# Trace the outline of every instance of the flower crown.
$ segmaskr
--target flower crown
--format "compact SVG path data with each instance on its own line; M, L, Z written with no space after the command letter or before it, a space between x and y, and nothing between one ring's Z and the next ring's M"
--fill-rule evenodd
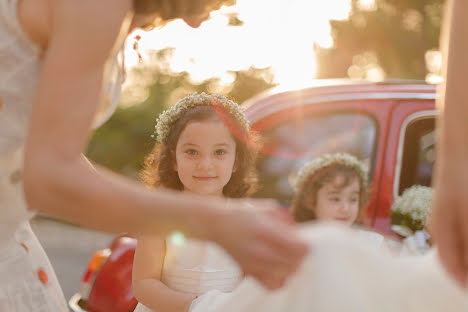
M433 192L432 188L418 185L414 185L404 191L402 195L396 199L391 208L391 223L393 224L392 229L399 234L404 236L408 233L423 229L429 219L431 213Z
M367 185L368 174L368 170L366 165L355 157L349 154L345 153L337 153L333 154L324 154L311 160L304 165L299 171L296 178L295 183L295 187L298 191L312 175L325 168L336 165L341 165L352 168L358 172L363 183Z
M242 106L233 101L228 99L224 96L217 94L196 93L186 96L178 101L170 108L160 114L156 121L155 132L152 136L154 138L160 143L164 142L167 138L170 132L172 125L183 116L183 114L191 108L201 106L220 106L223 108L238 121L247 132L249 131L249 122L245 116Z

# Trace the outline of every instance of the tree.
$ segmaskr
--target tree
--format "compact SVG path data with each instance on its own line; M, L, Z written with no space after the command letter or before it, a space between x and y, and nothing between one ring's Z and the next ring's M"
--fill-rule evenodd
M334 43L332 48L323 48L316 46L318 69L318 78L325 78L349 76L354 77L365 77L372 69L381 68L387 78L424 79L427 73L425 58L427 51L437 49L439 37L442 11L442 0L377 0L371 5L367 6L363 5L364 1L352 0L349 19L338 21L330 21Z

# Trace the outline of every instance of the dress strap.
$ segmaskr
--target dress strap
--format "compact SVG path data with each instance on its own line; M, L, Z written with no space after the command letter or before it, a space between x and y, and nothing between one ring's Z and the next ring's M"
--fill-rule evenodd
M124 58L124 54L125 40L128 34L133 18L135 12L131 11L126 16L122 25L119 35L111 52L111 55L104 67L104 73L101 98L93 124L93 128L95 129L99 127L108 120L115 110L119 101L121 91L121 87L125 79Z
M18 0L0 0L0 17L4 26L9 30L24 47L30 50L36 55L39 53L40 49L26 34L23 29L19 22L18 7Z

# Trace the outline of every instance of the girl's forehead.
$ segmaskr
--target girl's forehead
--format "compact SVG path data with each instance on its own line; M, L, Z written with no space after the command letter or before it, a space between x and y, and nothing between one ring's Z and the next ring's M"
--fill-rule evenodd
M234 143L231 132L225 124L219 120L206 120L202 121L192 121L187 124L185 128L181 133L179 138L178 143L197 142L201 144L206 143L221 142L230 143Z
M346 188L355 188L359 189L360 187L360 181L358 177L359 176L348 176L340 174L338 174L329 181L323 184L328 189L332 189L334 190L341 191Z

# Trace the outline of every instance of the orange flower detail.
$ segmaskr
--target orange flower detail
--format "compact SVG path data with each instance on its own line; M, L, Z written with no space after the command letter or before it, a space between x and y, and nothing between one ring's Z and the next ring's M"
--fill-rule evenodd
M20 244L26 251L27 252L29 253L29 249L27 245L23 242L20 243Z
M42 268L40 268L37 273L38 275L39 280L45 285L49 284L48 283L48 276L44 269Z

